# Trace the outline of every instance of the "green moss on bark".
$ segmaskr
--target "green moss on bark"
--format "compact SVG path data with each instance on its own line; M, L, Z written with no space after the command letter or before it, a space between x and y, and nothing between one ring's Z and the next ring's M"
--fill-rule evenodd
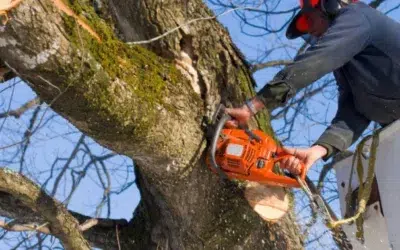
M81 72L78 78L69 79L68 84L80 84L87 100L88 109L95 109L100 110L100 114L108 117L110 124L121 124L120 133L133 133L143 135L147 133L150 125L154 123L157 116L157 104L170 111L174 110L163 102L163 97L173 88L179 88L178 83L184 84L187 82L181 75L172 62L161 58L152 52L140 46L128 46L116 37L111 27L103 20L96 15L92 6L88 6L82 1L68 1L69 6L99 34L101 42L97 41L92 35L78 25L75 18L65 15L63 16L68 38L78 54L87 52L86 55L77 56L70 69L73 72ZM133 93L135 97L128 98L126 93Z

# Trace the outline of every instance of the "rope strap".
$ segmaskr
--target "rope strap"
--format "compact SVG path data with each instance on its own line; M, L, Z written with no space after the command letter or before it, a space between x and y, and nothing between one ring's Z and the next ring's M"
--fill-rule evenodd
M357 211L352 217L343 219L344 220L333 221L330 226L333 228L343 224L347 224L351 223L355 221L357 228L357 233L356 234L357 238L362 240L364 236L363 227L363 215L366 209L366 205L370 196L373 181L375 174L375 167L377 150L379 143L379 134L376 130L371 137L371 135L364 138L358 145L356 154L357 158L357 173L359 181L358 198L358 204ZM371 138L372 136L372 141L370 149L370 158L369 158L367 175L365 183L363 182L364 172L362 161L362 150L366 141ZM352 176L354 168L355 162L355 156L353 159L348 186L348 191L346 197L346 214L348 214L351 208L351 196L352 192L351 187Z

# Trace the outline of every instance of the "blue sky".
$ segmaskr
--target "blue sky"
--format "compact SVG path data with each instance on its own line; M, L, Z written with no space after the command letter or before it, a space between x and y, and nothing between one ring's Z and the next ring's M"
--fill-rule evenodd
M81 134L75 127L49 109L43 108L38 117L43 117L42 128L32 137L30 146L26 154L24 169L24 173L37 182L43 184L50 174L49 168L58 157L64 158L70 155L79 139ZM263 36L252 36L244 35L238 17L233 13L218 18L221 23L227 27L233 40L249 61L263 57L266 51L271 51L265 61L280 59L291 59L302 41L298 39L294 41L288 41L284 38L283 31L279 35L274 34ZM105 161L106 166L110 173L110 179L114 193L111 197L110 205L111 209L110 218L125 218L129 220L140 199L138 191L134 183L133 163L129 158L117 156ZM331 120L336 110L334 89L330 89L321 95L315 97L307 103L308 113L312 113L313 121L301 115L296 120L289 146L295 145L308 146L322 133L325 126L316 121ZM102 186L99 176L104 181L106 176L99 168L90 168L86 177L74 194L68 208L90 216L95 216L96 207L102 199ZM18 108L27 101L36 96L24 82L11 81L0 85L0 113L10 109ZM30 110L22 117L18 119L10 117L6 119L0 120L0 148L21 140L21 135L26 130L34 110ZM22 149L19 145L0 150L0 164L18 171L20 167L19 162L7 162L17 151ZM72 181L70 171L61 180L61 185L54 196L61 201L65 201L70 189ZM254 76L258 84L257 91L272 78L279 68L271 68L256 72ZM81 151L69 166L78 172L88 160ZM89 137L84 140L89 144L93 154L99 156L113 153L93 143ZM278 26L288 18L283 16L267 20L269 26L273 28ZM279 10L295 7L298 1L293 0L286 0L281 3ZM379 8L384 12L396 5L395 1L389 1ZM244 27L245 32L257 34L261 31L254 28ZM55 163L55 167L59 169L67 162L63 158ZM396 20L400 21L400 10L389 14ZM275 121L272 126L277 130L282 127L282 121ZM324 228L319 224L314 230L316 234L324 232ZM323 238L324 244L331 244L330 238L328 234ZM101 216L107 217L107 204L101 211ZM0 245L0 249L10 249L4 240ZM47 191L51 193L52 181L47 184ZM319 174L315 171L311 171L310 176L315 178ZM299 217L307 216L307 212L299 212ZM306 201L301 200L298 207L299 210ZM262 17L257 17L258 22L266 22ZM337 203L333 203L334 209L338 211ZM279 1L271 0L271 5ZM286 48L279 48L284 44ZM123 188L124 192L119 193ZM316 169L320 167L320 162Z

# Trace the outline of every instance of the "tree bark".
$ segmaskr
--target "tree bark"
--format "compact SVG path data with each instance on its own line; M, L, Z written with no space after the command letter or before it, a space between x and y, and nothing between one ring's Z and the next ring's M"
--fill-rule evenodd
M97 1L96 10L90 0L66 1L68 7L76 16L71 16L53 0L25 0L16 8L9 12L10 19L6 26L0 29L0 58L17 75L30 84L39 97L83 132L95 139L100 144L116 152L130 157L135 161L137 182L141 193L142 201L136 210L132 222L120 229L120 241L124 249L301 249L302 241L297 231L291 213L277 223L265 223L248 205L240 185L222 181L204 165L206 142L201 124L204 118L210 118L218 102L228 105L238 105L254 94L254 81L251 77L248 65L233 44L226 30L216 21L200 21L144 46L128 46L126 42L145 40L159 35L194 18L211 16L211 11L199 0L188 1L156 0ZM115 249L115 238L97 239L88 237L92 244L108 249ZM272 134L266 112L251 123ZM81 24L86 23L99 37L101 42Z

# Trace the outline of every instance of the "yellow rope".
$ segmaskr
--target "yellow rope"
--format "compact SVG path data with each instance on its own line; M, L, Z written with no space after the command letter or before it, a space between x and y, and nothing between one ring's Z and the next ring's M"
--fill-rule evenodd
M357 211L354 216L341 220L331 222L331 227L333 228L343 224L347 224L356 221L357 229L357 238L363 238L363 215L365 211L368 200L370 196L375 171L375 167L377 150L379 143L379 135L378 131L375 131L372 136L368 136L362 140L359 144L357 148L357 172L359 180L358 201L359 199ZM362 162L362 150L365 142L372 137L372 142L370 152L370 156L368 165L368 169L366 181L364 186L363 178L364 174ZM346 197L347 208L348 206L351 201L349 194ZM353 163L352 170L355 163L354 158L353 159ZM351 186L351 183L347 184ZM351 193L351 187L350 189L350 195ZM352 171L350 173L352 176Z

